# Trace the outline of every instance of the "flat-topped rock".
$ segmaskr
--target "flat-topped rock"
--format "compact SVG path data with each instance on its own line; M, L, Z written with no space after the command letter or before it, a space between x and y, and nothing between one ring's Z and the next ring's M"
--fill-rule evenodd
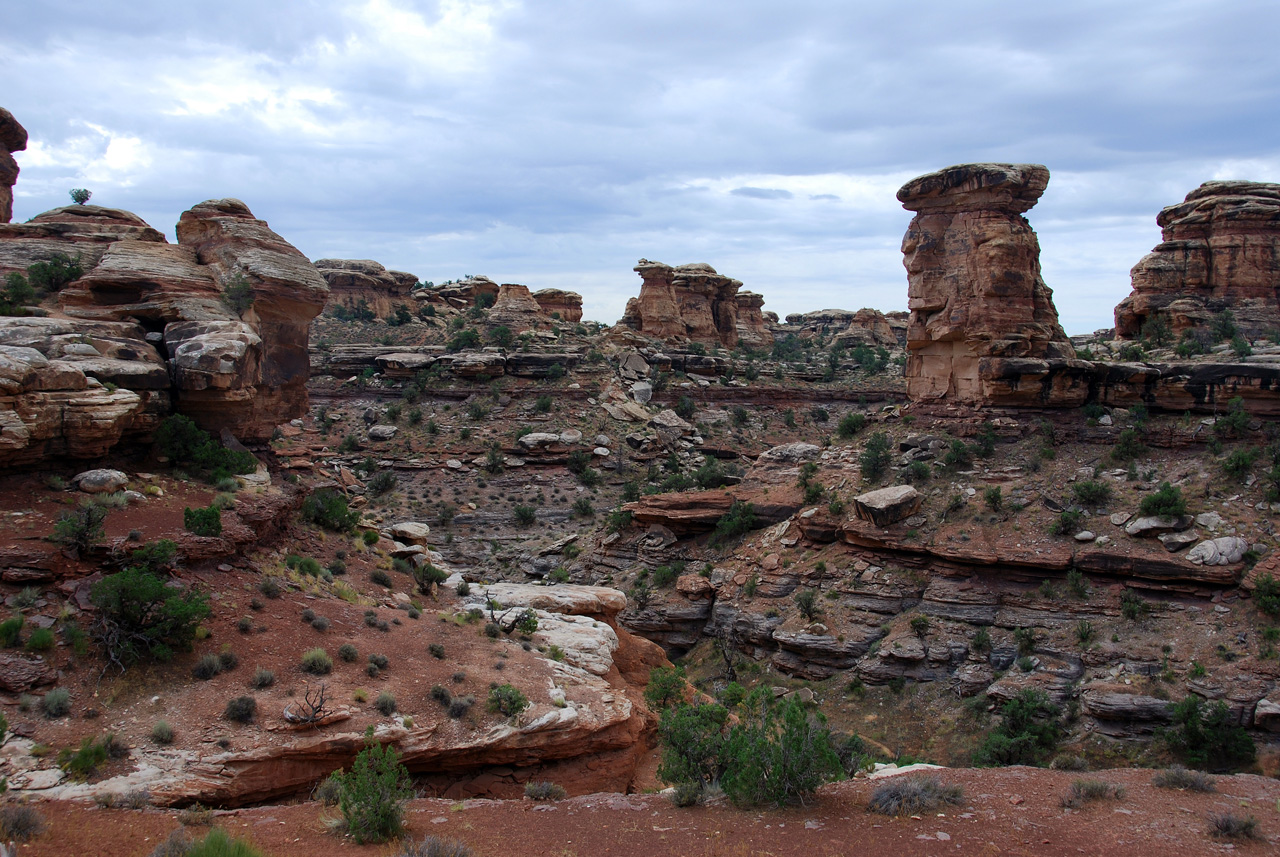
M919 509L923 501L923 495L912 486L904 485L884 488L858 495L854 499L854 513L860 518L881 527L887 527L912 515Z
M564 584L549 586L509 583L495 583L484 588L485 593L505 608L516 607L530 607L552 613L560 613L568 615L585 615L612 616L626 609L627 602L625 594L618 590L606 587Z

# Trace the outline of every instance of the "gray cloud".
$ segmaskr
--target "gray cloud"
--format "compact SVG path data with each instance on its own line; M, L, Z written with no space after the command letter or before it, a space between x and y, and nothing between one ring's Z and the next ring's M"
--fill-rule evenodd
M826 307L903 309L906 283L897 246L910 216L892 198L902 180L951 164L979 159L1046 163L1054 174L1043 201L1027 215L1041 237L1044 271L1070 332L1110 325L1110 308L1128 292L1128 269L1160 239L1154 215L1207 178L1280 179L1280 115L1274 110L1280 79L1268 40L1240 35L1276 32L1280 8L1267 0L1179 0L1058 4L918 2L909 13L888 0L853 4L651 0L603 4L589 0L314 0L289 4L136 2L111 6L46 0L12 11L0 36L0 75L8 84L2 101L33 133L14 204L21 219L65 202L68 187L90 186L97 202L131 209L169 232L181 211L206 197L238 196L310 256L366 256L436 281L466 273L583 291L589 316L612 322L640 283L630 268L640 256L672 262L706 261L765 295L766 307L782 314Z

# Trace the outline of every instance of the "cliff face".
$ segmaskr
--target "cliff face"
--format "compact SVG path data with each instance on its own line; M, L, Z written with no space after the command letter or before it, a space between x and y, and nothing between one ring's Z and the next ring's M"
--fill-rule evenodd
M764 345L773 343L760 311L764 299L753 293L739 293L742 282L718 274L710 265L699 263L674 266L642 259L635 268L643 280L640 296L629 301L621 324L643 334L671 344L697 343L732 348L739 344Z
M386 318L394 314L397 303L412 307L411 292L418 282L416 275L406 272L389 270L374 260L361 260L321 259L313 263L330 288L329 304L355 307L361 300L380 318Z
M1131 270L1133 292L1115 308L1116 337L1128 339L1140 338L1143 325L1150 319L1161 318L1177 337L1189 329L1207 324L1215 313L1230 309L1237 324L1247 336L1256 336L1280 325L1280 184L1234 181L1207 182L1189 193L1183 202L1163 209L1156 219L1162 230L1162 242Z
M579 293L552 288L540 290L532 294L533 299L538 303L544 313L550 317L557 313L562 321L573 323L581 322L582 317L582 297Z
M177 229L180 244L167 244L163 235L130 212L87 205L54 209L23 224L0 224L0 275L23 271L60 253L77 260L84 273L58 293L59 310L66 318L13 317L0 319L0 349L4 350L6 380L0 400L0 466L35 463L55 455L89 459L103 454L125 437L146 435L172 408L189 415L208 430L228 429L241 438L266 438L279 424L306 412L307 329L328 294L324 281L306 259L235 199L205 202L184 213ZM224 302L223 290L234 283L241 286L252 303L239 312Z
M1010 360L1063 360L1073 358L1074 349L1058 322L1051 292L1040 276L1038 240L1022 214L1033 206L1048 185L1049 171L1040 165L968 164L922 176L902 186L897 195L905 208L916 212L901 245L908 278L907 388L910 397L917 400L943 399L972 404L999 401L1004 393L991 379L1007 376Z

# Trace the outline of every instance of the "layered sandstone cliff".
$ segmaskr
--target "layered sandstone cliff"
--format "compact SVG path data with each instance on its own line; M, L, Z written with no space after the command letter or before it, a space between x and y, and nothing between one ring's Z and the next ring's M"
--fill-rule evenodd
M1133 292L1115 308L1116 337L1130 339L1141 337L1143 325L1153 319L1162 319L1175 336L1195 327L1207 325L1215 314L1228 309L1243 332L1251 337L1280 326L1280 184L1239 181L1212 181L1190 192L1182 203L1164 208L1157 217L1163 240L1131 270Z
M411 305L411 292L419 281L414 274L387 269L380 263L370 260L319 259L313 264L329 286L329 304L355 308L361 301L380 318L385 318L393 315L397 305Z
M1048 184L1049 171L1041 165L971 164L952 167L914 179L896 194L906 209L916 212L901 245L908 274L907 387L912 400L948 400L972 404L998 402L1060 404L1083 400L1086 389L1055 389L1050 361L1073 361L1074 349L1058 321L1050 290L1041 278L1038 240L1023 214L1035 204Z
M692 343L733 348L740 343L753 346L772 345L772 337L767 331L761 308L764 298L751 292L740 293L741 281L720 275L709 264L699 263L674 266L642 259L635 268L643 280L640 296L629 300L621 324L642 334L675 345Z
M545 314L555 320L557 316L565 322L576 323L582 320L582 296L574 292L553 288L538 290L532 294L533 299L537 302Z

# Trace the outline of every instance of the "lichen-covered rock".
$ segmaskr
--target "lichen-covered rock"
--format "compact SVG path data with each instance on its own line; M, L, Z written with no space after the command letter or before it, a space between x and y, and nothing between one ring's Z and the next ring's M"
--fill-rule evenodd
M1117 338L1140 338L1144 324L1155 318L1162 319L1174 335L1209 323L1215 313L1230 309L1237 325L1248 335L1260 335L1280 324L1280 184L1239 181L1211 181L1188 193L1183 202L1164 208L1156 218L1162 230L1162 242L1131 269L1132 293L1115 308L1115 330Z
M740 341L754 346L772 342L759 309L764 300L745 292L739 302L740 281L720 275L708 264L700 263L672 266L642 258L634 269L643 279L640 295L629 301L620 325L671 344L696 343L734 348Z
M1077 362L1072 345L1059 323L1051 292L1040 276L1039 247L1035 233L1022 214L1034 205L1048 184L1049 171L1041 165L969 164L949 168L914 179L897 192L903 207L916 212L901 245L908 276L907 389L912 400L944 399L969 404L993 403L1073 405L1083 403L1088 391L1087 382L1063 389L1044 382L1052 379L1051 364L1056 361Z

